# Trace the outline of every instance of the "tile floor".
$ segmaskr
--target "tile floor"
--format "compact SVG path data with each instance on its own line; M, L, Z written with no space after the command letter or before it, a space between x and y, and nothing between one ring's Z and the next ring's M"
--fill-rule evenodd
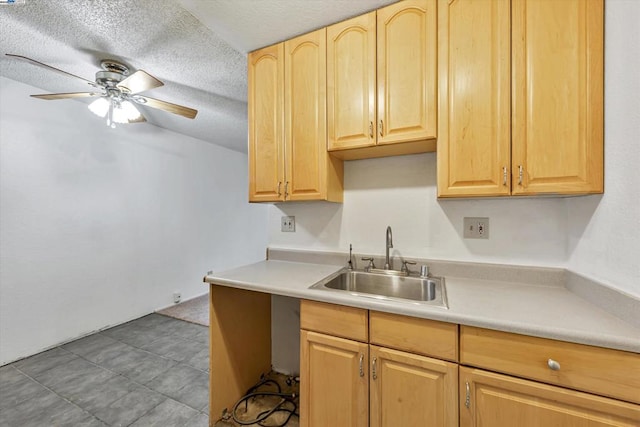
M152 314L127 323L83 338L0 368L0 427L35 427L64 426L75 427L134 426L191 427L208 426L208 328L158 314Z

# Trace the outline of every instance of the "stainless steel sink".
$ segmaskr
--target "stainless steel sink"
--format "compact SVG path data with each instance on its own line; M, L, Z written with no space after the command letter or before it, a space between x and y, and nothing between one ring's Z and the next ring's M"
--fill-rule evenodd
M347 292L353 295L381 299L395 300L417 304L427 304L447 308L444 278L438 277L420 277L358 271L345 271L326 281L313 285L311 289L320 289L328 291Z

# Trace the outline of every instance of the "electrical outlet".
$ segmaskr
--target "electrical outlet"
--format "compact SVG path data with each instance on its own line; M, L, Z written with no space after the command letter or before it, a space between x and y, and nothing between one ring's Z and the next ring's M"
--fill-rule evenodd
M180 303L181 299L181 293L179 292L174 292L173 295L173 299L174 303Z
M489 239L489 217L464 217L463 222L463 238L484 239Z
M284 232L295 232L295 216L282 216L281 219L281 231Z

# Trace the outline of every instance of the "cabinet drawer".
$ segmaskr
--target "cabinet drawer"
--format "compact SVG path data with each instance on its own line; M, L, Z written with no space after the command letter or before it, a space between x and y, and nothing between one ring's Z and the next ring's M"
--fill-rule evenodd
M301 329L325 333L331 335L355 340L363 342L368 342L368 321L367 310L351 307L337 305L306 300L301 300Z
M554 384L616 398L640 404L640 354L552 340L465 326L461 326L460 349L460 363ZM550 367L551 361L557 362L556 371Z
M458 325L435 321L393 314L371 311L369 320L370 324L370 342L373 344L453 361L458 361Z

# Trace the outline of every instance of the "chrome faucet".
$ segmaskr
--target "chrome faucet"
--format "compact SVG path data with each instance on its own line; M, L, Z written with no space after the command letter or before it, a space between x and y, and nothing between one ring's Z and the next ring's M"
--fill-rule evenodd
M389 253L389 248L393 248L392 235L392 231L390 226L388 226L386 230L386 255L384 267L385 270L389 270L391 269L391 265Z

